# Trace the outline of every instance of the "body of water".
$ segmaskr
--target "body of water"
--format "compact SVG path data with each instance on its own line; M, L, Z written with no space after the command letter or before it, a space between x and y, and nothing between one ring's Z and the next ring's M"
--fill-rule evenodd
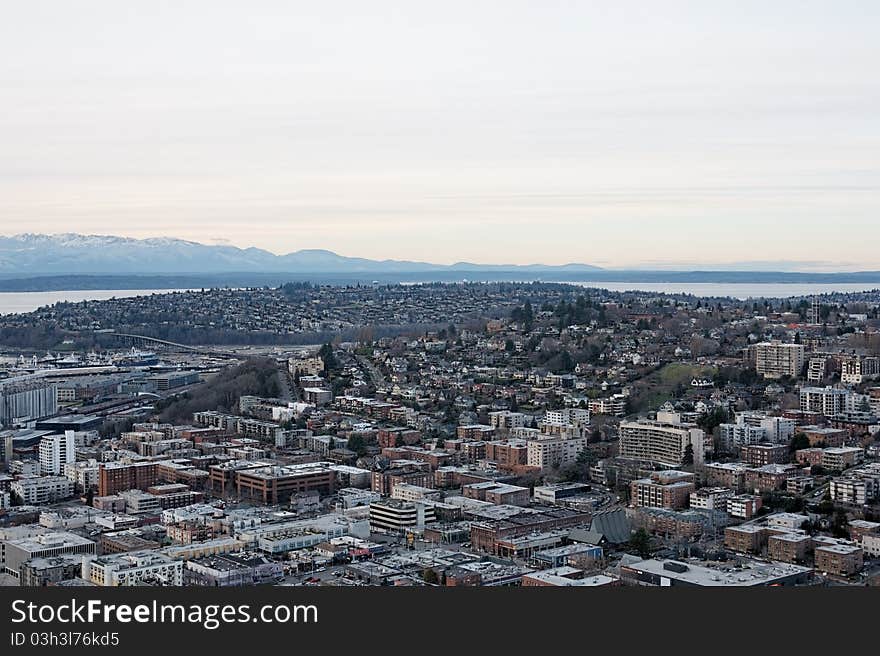
M114 298L145 296L186 290L164 289L150 289L146 290L84 290L62 291L22 292L0 292L0 315L31 312L41 307L61 302L78 302L86 300L103 300Z
M696 296L728 296L739 299L802 296L837 292L841 293L868 291L877 287L863 283L820 284L802 283L695 283L691 282L671 283L647 283L591 281L577 281L568 284L619 291L635 290L673 294L692 294ZM38 308L60 302L79 302L85 300L104 300L112 298L143 296L188 290L176 289L150 289L146 290L92 290L25 292L0 292L0 315L30 312Z

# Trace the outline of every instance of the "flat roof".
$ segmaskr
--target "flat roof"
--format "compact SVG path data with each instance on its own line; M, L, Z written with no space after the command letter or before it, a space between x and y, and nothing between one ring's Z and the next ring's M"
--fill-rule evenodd
M665 561L649 559L636 562L628 565L630 569L701 586L741 587L766 585L787 577L801 575L811 572L811 568L785 563L776 562L764 563L757 561L745 561L740 567L709 567L681 561ZM681 572L665 569L665 563L674 563L685 566L685 570Z

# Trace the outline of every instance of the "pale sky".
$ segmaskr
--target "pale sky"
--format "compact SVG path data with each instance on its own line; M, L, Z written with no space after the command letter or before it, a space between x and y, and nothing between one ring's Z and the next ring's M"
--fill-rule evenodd
M613 267L769 266L785 259L795 269L876 269L880 224L880 3L873 1L694 1L388 1L30 0L6 4L0 28L0 233L75 232L145 237L168 236L262 247L277 253L323 247L344 255L451 262L560 264L575 261Z

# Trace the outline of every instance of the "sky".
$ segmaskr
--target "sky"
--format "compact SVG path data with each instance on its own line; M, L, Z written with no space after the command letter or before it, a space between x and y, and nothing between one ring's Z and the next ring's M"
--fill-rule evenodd
M775 268L805 270L876 270L880 230L880 3L872 1L590 1L448 0L444 2L211 0L30 0L7 5L0 31L0 234L73 232L143 237L166 236L285 252L318 247L353 256L451 262L564 264L570 262L629 268Z

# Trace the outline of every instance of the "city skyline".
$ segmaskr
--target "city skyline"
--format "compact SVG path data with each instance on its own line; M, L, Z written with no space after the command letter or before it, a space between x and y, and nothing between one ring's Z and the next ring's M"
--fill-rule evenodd
M436 7L340 4L328 8L261 1L247 10L228 3L141 4L95 1L73 5L37 2L16 6L0 30L0 81L5 107L0 164L0 231L171 237L286 252L316 248L364 258L500 264L584 262L607 268L775 268L842 271L876 269L873 240L861 237L875 228L878 208L878 84L869 63L878 60L877 7L867 2L824 3L722 4L629 2L542 6L492 2ZM205 11L211 14L211 30L202 29Z

